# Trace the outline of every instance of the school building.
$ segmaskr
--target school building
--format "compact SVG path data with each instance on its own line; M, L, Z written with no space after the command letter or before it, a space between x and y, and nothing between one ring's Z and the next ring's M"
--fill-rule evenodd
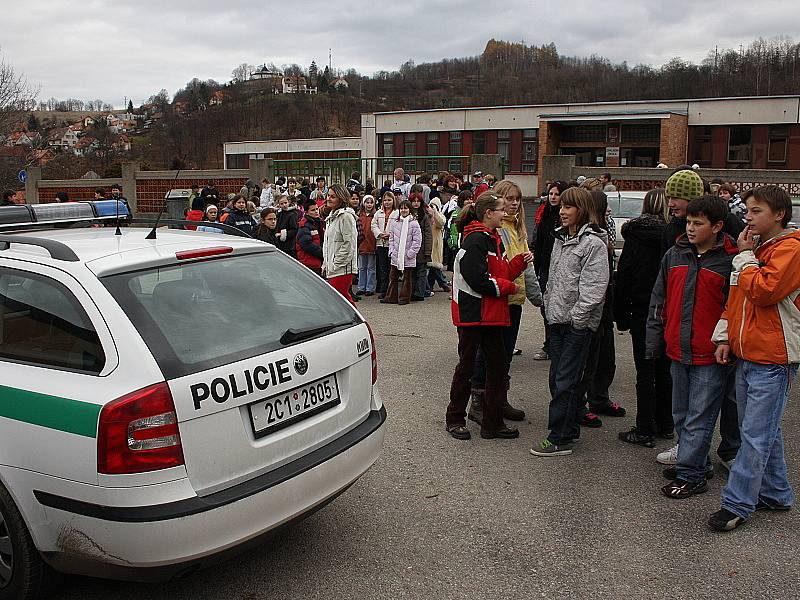
M516 181L526 194L535 194L540 186L538 179L546 155L573 155L576 166L615 169L656 167L660 162L672 167L685 162L709 169L751 169L800 170L800 96L750 97L486 107L381 112L362 115L360 137L225 143L225 168L247 168L251 158L275 158L275 173L302 175L326 174L335 178L334 165L342 175L353 169L378 182L399 166L412 175L442 170L469 172L472 155L500 155L503 173L497 174Z

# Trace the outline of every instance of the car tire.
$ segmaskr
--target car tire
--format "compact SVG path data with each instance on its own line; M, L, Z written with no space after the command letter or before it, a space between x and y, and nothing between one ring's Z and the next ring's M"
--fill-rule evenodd
M0 600L32 600L43 598L52 587L56 580L56 574L42 559L37 550L21 515L9 493L0 483Z

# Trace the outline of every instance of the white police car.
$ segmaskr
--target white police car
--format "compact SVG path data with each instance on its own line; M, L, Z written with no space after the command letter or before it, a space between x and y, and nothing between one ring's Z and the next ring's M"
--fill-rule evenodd
M161 228L151 240L148 228L42 228L44 219L96 220L99 208L89 203L0 209L0 222L38 221L24 230L0 235L0 599L37 597L51 570L122 579L157 580L185 574L321 507L345 490L375 462L383 444L386 414L376 387L376 357L371 333L363 318L341 296L310 271L267 244L249 238Z

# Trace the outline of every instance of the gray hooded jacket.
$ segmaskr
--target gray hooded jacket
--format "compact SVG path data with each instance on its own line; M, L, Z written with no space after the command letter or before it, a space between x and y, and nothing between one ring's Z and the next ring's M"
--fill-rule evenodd
M548 283L544 298L545 314L548 324L568 324L579 330L588 329L596 332L600 322L610 275L606 231L596 231L590 224L583 226L575 237L569 238L567 229L560 227L554 231L555 240L550 263Z

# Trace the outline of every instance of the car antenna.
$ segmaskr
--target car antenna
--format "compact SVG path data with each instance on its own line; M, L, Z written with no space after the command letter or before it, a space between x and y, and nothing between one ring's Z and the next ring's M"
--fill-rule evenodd
M156 239L156 230L158 226L161 217L162 217L163 213L167 206L166 198L160 212L159 213L152 229L149 233L144 239ZM178 176L180 172L180 169L178 169L174 178L173 179L173 185Z
M116 228L115 235L117 236L121 236L120 224L119 217L119 199L115 198L115 208Z

